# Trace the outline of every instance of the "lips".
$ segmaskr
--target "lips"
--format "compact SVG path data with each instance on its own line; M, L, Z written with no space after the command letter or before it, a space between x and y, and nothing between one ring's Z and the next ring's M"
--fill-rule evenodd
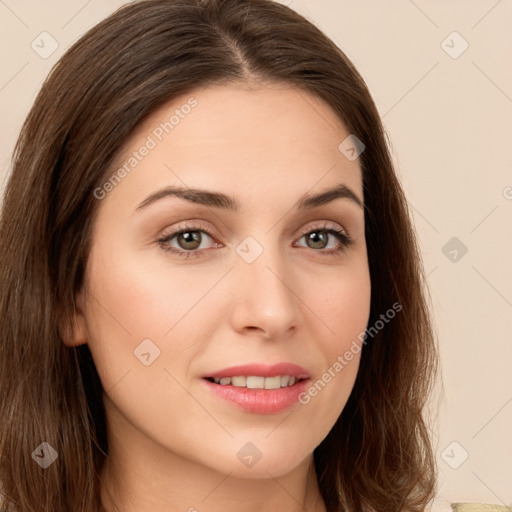
M206 388L216 396L245 411L255 414L273 414L278 413L297 403L299 394L304 391L310 378L309 373L303 367L290 363L281 363L274 365L252 364L227 368L214 372L203 377Z
M208 378L213 379L218 378L242 376L268 377L285 376L293 377L297 380L305 379L310 377L309 373L303 367L290 363L280 363L275 365L253 364L236 366L223 369L204 376L204 378Z

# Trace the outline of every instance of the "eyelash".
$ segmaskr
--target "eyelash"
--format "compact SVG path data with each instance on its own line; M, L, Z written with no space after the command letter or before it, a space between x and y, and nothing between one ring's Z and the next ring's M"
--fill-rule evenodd
M165 233L157 241L162 249L166 252L176 255L183 258L191 258L201 257L201 253L206 251L197 249L188 251L177 249L168 245L171 240L178 235L188 232L201 232L206 233L209 237L213 239L212 234L203 226L182 224L169 233ZM326 251L322 249L312 250L318 252L323 252L325 256L332 257L339 256L349 248L353 243L353 239L345 232L339 229L335 225L325 224L321 226L305 229L300 232L299 240L306 235L316 232L323 231L329 234L336 236L341 243L338 248Z

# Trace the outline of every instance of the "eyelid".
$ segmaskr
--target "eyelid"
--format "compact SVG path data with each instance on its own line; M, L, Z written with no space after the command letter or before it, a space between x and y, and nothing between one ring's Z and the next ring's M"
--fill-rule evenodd
M313 226L310 225L301 229L299 232L300 237L301 237L313 231L318 230L324 230L335 229L341 231L349 238L350 238L348 231L342 226L334 222L330 221L319 221L323 224L319 225L314 224Z
M184 221L170 228L166 228L161 234L158 238L165 238L176 235L182 232L187 231L203 231L207 233L212 238L214 230L209 225L205 224L200 221L196 220L190 220L188 221Z

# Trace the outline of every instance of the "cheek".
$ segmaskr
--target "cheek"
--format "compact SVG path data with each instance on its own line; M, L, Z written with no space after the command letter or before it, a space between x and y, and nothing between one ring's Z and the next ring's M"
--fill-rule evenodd
M322 321L324 335L316 338L317 349L322 355L323 365L317 369L316 375L300 401L311 414L322 414L323 424L316 432L320 439L325 433L326 424L332 426L342 411L352 391L358 371L363 346L362 342L370 314L371 286L368 265L353 265L350 269L341 269L337 276L332 276L328 286L323 282L308 288L308 295L312 309Z
M191 357L191 351L201 350L202 338L206 343L207 337L201 335L200 325L206 326L219 316L214 303L208 300L202 300L211 288L223 276L223 269L208 269L192 271L190 266L175 267L167 266L164 258L149 258L142 252L130 255L112 248L112 251L91 252L87 269L87 313L88 343L105 389L115 384L127 371L138 370L149 360L152 367L180 367L180 363ZM149 356L145 355L141 366L140 356L149 352Z
M371 286L368 268L364 261L357 265L353 265L349 268L343 268L329 279L309 288L308 294L320 318L328 329L329 334L322 338L324 345L324 353L329 355L331 361L336 358L340 351L344 351L358 335L366 329L370 311L371 293Z

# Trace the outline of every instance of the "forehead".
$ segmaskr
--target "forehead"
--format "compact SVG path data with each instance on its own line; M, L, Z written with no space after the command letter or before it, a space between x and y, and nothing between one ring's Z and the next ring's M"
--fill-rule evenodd
M138 126L120 152L113 170L124 165L129 174L111 195L123 193L139 196L150 192L160 185L176 185L193 187L218 188L219 182L228 193L249 191L253 194L266 193L278 188L290 194L296 189L299 195L318 183L326 187L341 181L361 192L361 179L359 163L347 159L339 149L339 144L350 134L330 106L312 94L285 84L274 84L265 86L231 85L219 85L196 89L176 97L159 108Z

